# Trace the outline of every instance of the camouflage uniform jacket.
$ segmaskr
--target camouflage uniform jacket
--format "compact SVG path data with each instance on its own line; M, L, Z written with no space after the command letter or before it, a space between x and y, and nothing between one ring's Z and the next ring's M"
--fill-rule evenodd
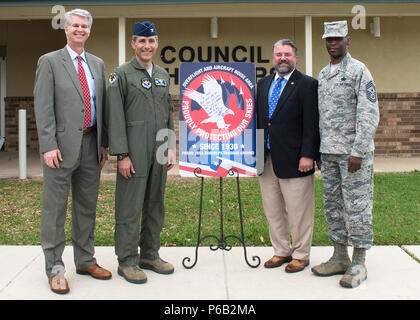
M379 120L379 113L377 97L375 85L372 77L367 67L361 62L352 58L348 52L337 68L333 73L330 72L331 64L329 64L320 71L318 79L319 83L318 88L318 98L320 138L321 138L320 152L328 154L347 154L363 158L366 153L374 150L374 143L373 139Z

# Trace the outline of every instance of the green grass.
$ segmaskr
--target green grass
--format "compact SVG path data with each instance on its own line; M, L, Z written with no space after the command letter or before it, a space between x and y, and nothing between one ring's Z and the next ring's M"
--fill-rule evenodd
M375 191L374 196L373 219L374 230L375 234L374 238L376 244L393 244L397 245L412 244L420 245L420 171L415 171L412 173L402 174L392 173L375 175Z
M373 215L374 237L374 245L420 245L420 170L407 173L375 173L375 187ZM0 245L39 245L42 187L42 180L0 180ZM197 242L197 232L201 179L169 176L166 191L166 217L161 236L162 246L195 246ZM262 206L258 178L241 178L240 184L245 242L247 246L271 246L267 223ZM115 181L102 181L100 189L100 193L98 201L95 240L96 245L110 246L114 245L114 199ZM204 179L204 192L201 237L212 233L220 238L220 205L219 178ZM225 178L223 182L223 208L224 236L229 234L241 236L235 178ZM313 246L331 245L328 236L328 229L323 215L322 186L322 179L316 179L316 201ZM70 244L71 216L71 196L69 196L66 229L67 243ZM208 239L203 245L215 244L214 240ZM228 244L239 245L237 240L231 239Z

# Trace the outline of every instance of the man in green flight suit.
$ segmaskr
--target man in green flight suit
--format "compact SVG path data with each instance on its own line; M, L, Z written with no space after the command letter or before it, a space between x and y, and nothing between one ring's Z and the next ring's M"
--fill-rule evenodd
M135 24L131 44L135 54L132 60L116 68L109 78L107 107L106 111L107 125L109 129L109 153L118 157L115 199L115 251L118 258L118 274L133 283L145 283L148 277L141 269L149 269L162 274L173 274L174 266L159 257L160 235L164 219L164 195L167 173L175 164L175 140L173 132L173 106L169 90L169 75L164 69L153 63L153 57L158 47L157 31L153 23L147 21ZM141 215L141 232L139 227ZM140 256L138 250L140 246Z

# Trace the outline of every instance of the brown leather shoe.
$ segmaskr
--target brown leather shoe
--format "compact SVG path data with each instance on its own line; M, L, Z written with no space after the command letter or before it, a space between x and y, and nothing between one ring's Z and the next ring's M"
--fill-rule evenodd
M67 281L63 275L57 275L49 278L49 282L50 288L54 293L61 294L65 294L69 292L69 286Z
M274 268L279 267L283 264L292 260L292 257L290 256L285 257L279 256L274 255L273 257L264 263L264 267L267 268Z
M291 273L302 271L305 267L309 265L309 260L304 260L294 259L286 266L285 270L286 272Z
M85 268L76 270L77 273L83 275L91 275L93 278L103 280L107 280L111 278L112 276L111 272L101 267L97 264L95 264Z

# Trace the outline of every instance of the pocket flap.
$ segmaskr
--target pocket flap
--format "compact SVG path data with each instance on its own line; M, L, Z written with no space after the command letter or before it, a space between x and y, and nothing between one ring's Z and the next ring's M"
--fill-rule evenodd
M127 121L127 127L135 126L144 125L144 121L142 120L138 120L136 121Z

